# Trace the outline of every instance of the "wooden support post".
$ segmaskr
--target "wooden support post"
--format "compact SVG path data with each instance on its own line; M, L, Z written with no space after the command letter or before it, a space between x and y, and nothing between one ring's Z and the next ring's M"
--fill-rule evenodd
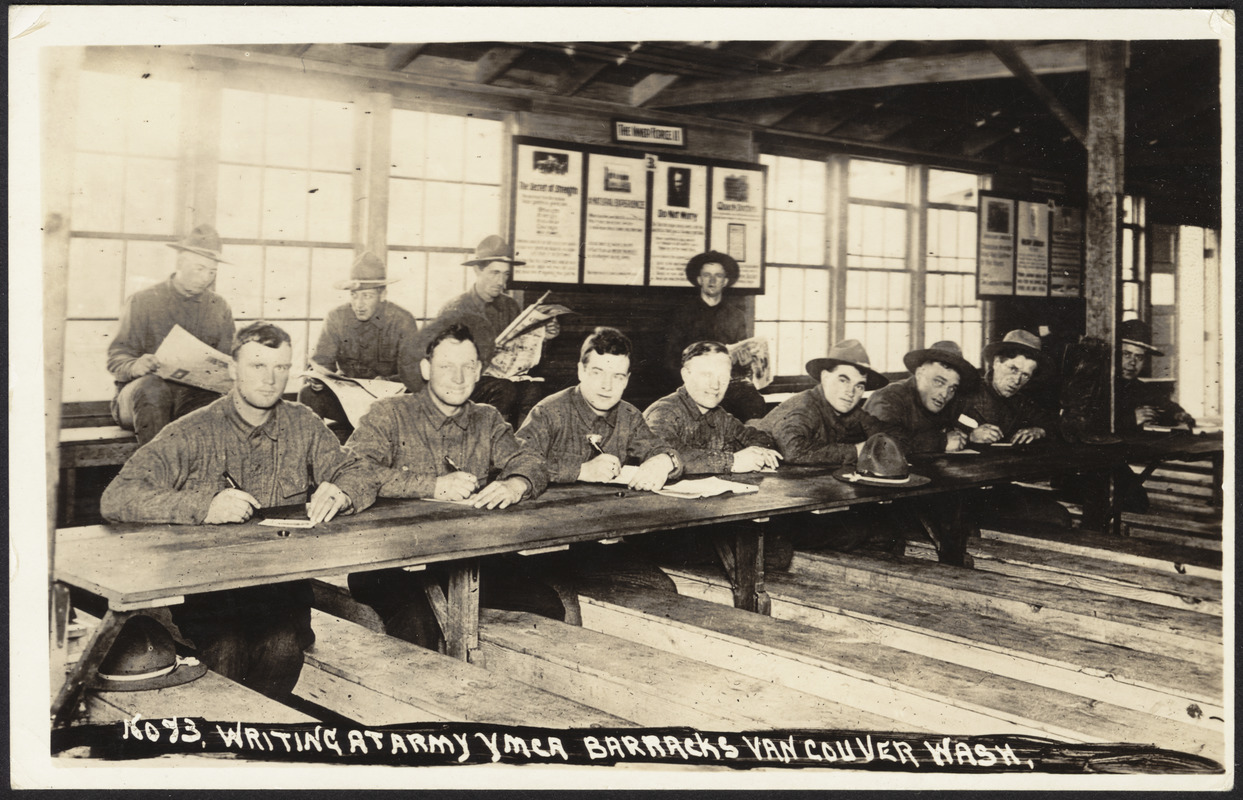
M764 589L764 557L763 534L756 525L736 529L732 543L722 537L715 541L717 551L732 589L735 607L741 609L766 615L770 614L771 606L770 600Z
M77 662L65 677L64 682L51 706L51 718L54 727L62 727L70 722L76 710L77 703L86 684L105 658L125 622L134 615L144 613L140 611L116 611L109 609L90 638Z
M479 559L466 559L452 564L449 580L448 605L448 623L444 632L447 655L472 663L481 664L482 654L479 648Z
M177 232L188 232L199 224L217 225L217 206L219 175L219 162L222 120L222 72L209 70L196 71L188 92L190 100L183 124L182 141L186 156L182 166L185 184L184 205L177 218Z
M357 113L355 132L356 141L355 150L358 169L355 173L355 190L354 241L361 250L372 252L385 262L387 258L387 236L391 142L392 94L374 91L366 96Z

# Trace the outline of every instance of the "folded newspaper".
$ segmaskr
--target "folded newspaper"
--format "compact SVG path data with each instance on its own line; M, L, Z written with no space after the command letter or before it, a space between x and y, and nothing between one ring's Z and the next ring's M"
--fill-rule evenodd
M484 375L515 381L537 381L542 379L529 376L527 372L539 363L546 334L545 324L561 314L574 313L565 306L543 303L550 292L545 292L539 301L523 310L495 339L496 348L490 362L484 371Z
M164 379L220 393L227 393L233 387L233 381L228 372L230 357L210 346L178 325L174 326L154 353L158 364L155 374Z
M762 337L753 337L727 346L735 369L733 374L747 377L760 391L770 385L773 379L773 372L769 355L769 344L767 339Z
M376 400L401 394L407 390L404 383L377 379L352 378L329 370L314 362L302 376L320 381L333 391L346 413L350 424L357 428L362 418Z

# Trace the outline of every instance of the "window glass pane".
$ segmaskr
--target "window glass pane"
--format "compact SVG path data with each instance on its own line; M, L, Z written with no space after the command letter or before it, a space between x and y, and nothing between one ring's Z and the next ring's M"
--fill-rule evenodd
M122 226L124 178L124 157L78 153L75 162L74 182L75 186L71 209L72 218L71 223L73 230L118 232Z
M977 212L958 212L957 217L959 230L957 240L959 244L959 256L974 262L976 258ZM975 266L972 262L970 269L975 271Z
M976 194L978 183L976 174L929 169L928 186L928 202L975 206L977 202Z
M1125 282L1123 285L1123 308L1126 310L1137 311L1139 308L1139 299L1138 284L1131 282Z
M405 309L420 319L426 319L439 309L426 309L426 289L427 277L426 254L417 252L390 251L388 255L388 276L401 279L388 287L388 299L393 303Z
M910 273L888 273L889 280L888 295L889 299L888 307L892 309L901 309L904 314L908 312L910 305L909 295L910 283Z
M265 270L263 316L268 319L304 318L308 316L309 304L309 250L305 248L283 247L267 247L265 253Z
M798 263L798 223L797 214L791 212L773 211L770 218L774 224L768 233L769 239L772 244L773 261L782 264L791 264Z
M899 209L883 208L884 244L883 255L890 258L903 258L906 254L906 211Z
M822 161L803 159L798 162L801 166L801 182L800 210L807 212L814 212L822 215L826 208L827 165Z
M935 274L927 274L925 280L925 302L929 308L942 306L942 295L943 277Z
M783 277L779 299L779 319L786 320L796 319L803 306L804 276L805 270L789 269Z
M306 99L276 95L268 95L265 131L265 160L268 165L299 168L306 168L309 164L310 134L310 101Z
M392 116L391 174L395 176L412 177L422 177L424 173L426 115L422 112L394 109Z
M866 301L868 309L886 309L889 304L888 294L889 286L889 277L887 273L881 272L872 272L867 275Z
M126 241L125 246L126 259L125 264L125 297L135 292L166 281L175 270L176 251L159 242L139 241Z
M126 127L124 121L126 113L125 100L129 93L129 80L121 76L95 72L81 72L79 76L78 101L76 108L77 149L101 152L120 153L124 151Z
M498 121L468 118L466 123L467 153L464 176L466 181L481 183L500 183L502 170L501 163L503 152L502 123Z
M301 371L309 362L309 352L313 351L314 340L309 339L308 322L301 320L295 321L291 320L282 322L279 326L291 336L291 362L292 368L284 392L288 394L295 394L301 390L304 380L300 375Z
M866 287L866 273L854 270L849 270L847 274L846 289L846 305L848 309L858 309L863 307Z
M432 180L459 181L464 177L464 161L465 117L437 114L428 114L428 127L426 173L427 177Z
M222 256L232 264L221 266L217 273L216 291L226 299L236 319L254 320L262 317L262 302L263 248L255 245L238 245L224 244Z
M67 314L68 318L81 317L119 317L121 302L120 294L123 278L124 242L115 240L72 238L70 242L67 294Z
M779 294L782 277L786 271L783 267L768 267L765 274L766 285L764 294L756 295L756 320L775 320L779 318L778 304L777 299Z
M263 164L263 159L265 106L264 97L261 93L225 89L222 93L222 124L220 157L222 161L250 164Z
M1133 198L1128 195L1124 195L1122 199L1122 219L1124 223L1133 222L1133 216L1132 212L1133 204Z
M291 240L305 240L307 215L307 172L273 169L264 169L262 236L266 239Z
M62 402L78 402L110 399L116 391L112 376L107 370L107 349L116 334L118 326L117 321L70 321L66 322L62 379Z
M428 315L434 317L445 304L465 291L464 284L468 275L473 281L474 269L460 265L464 258L461 254L449 253L428 253L428 281L427 308L434 311Z
M828 351L829 343L829 329L826 323L808 323L803 326L803 334L802 350L799 360L798 368L805 369L806 362L813 358L820 357Z
M486 236L500 233L500 186L487 186L465 185L463 189L463 202L462 235L458 244L465 247L474 247Z
M793 159L782 158L778 161L775 177L770 171L770 190L773 194L772 207L785 211L792 211L799 209L799 199L802 191L801 184L801 176L798 161Z
M351 237L352 187L352 177L347 174L312 172L309 176L310 189L307 196L309 237L316 241L339 242L349 242Z
M390 185L388 229L388 244L393 245L422 245L423 215L423 181L392 179Z
M963 213L951 211L940 211L937 218L938 222L940 247L939 254L951 257L960 256L960 250L958 238L960 227L958 219Z
M1155 306L1175 305L1175 275L1165 273L1155 273L1151 276L1150 289L1150 296L1151 304Z
M777 342L777 330L778 326L776 322L757 322L755 326L755 337L765 339L769 342L770 350L769 356L772 363L772 368L775 375L783 374L779 367L779 355L776 350Z
M311 273L309 315L312 318L324 318L331 309L349 302L349 292L335 288L336 283L348 279L350 267L354 259L353 249L341 248L318 248L311 251ZM389 293L391 296L393 286L389 286Z
M805 276L803 320L829 321L829 271L822 269L811 269L803 271Z
M799 213L798 217L799 227L799 249L797 263L806 264L823 264L825 260L825 220L823 214L817 214Z
M885 361L888 371L896 371L904 369L902 359L903 355L909 350L909 329L905 324L895 325L886 325L887 343L887 353Z
M854 204L848 205L847 236L847 254L860 254L864 252L864 213L865 207Z
M1122 249L1121 270L1122 280L1131 280L1135 278L1134 263L1133 230L1128 228L1122 228Z
M217 210L217 228L222 237L231 238L253 239L259 237L261 216L263 171L260 167L223 165L219 168Z
M318 100L313 102L311 109L311 143L310 166L313 169L351 172L355 166L353 104Z
M176 162L163 159L149 159L132 157L127 160L125 195L124 231L128 233L170 234L174 232L174 217L176 210L176 193L175 188Z
M172 82L145 79L130 82L130 103L127 112L127 134L126 149L130 154L152 157L176 158L180 156L181 112L181 85Z
M424 208L424 243L430 246L457 246L461 245L462 213L462 186L457 184L434 182L425 183L426 201Z
M906 202L906 182L907 168L901 165L855 159L851 159L848 167L849 192L851 197L896 202Z
M801 323L782 322L778 324L777 359L777 374L786 375L795 375L802 372L804 364L801 360L802 352L802 327Z

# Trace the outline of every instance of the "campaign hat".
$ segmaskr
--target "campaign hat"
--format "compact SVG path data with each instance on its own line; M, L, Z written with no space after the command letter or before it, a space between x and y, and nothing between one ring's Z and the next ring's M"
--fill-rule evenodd
M1037 362L1036 376L1045 376L1050 372L1051 364L1047 354L1042 351L1040 337L1026 330L1016 329L1007 333L1001 341L991 343L983 349L983 367L987 369L991 368L992 361L996 356L1011 357L1016 354L1031 358Z
M1123 343L1129 344L1140 347L1157 356L1161 356L1165 354L1151 344L1152 338L1150 325L1136 318L1122 322L1119 331L1119 337Z
M499 235L490 235L482 239L476 248L473 258L462 262L463 265L479 267L497 261L502 261L515 266L525 265L525 261L515 260L513 250L507 241Z
M166 243L169 247L209 258L219 263L232 263L222 259L222 245L220 237L215 228L208 224L200 224L193 229L190 234L177 242Z
M194 658L177 656L171 633L159 622L149 616L139 614L127 620L90 682L91 688L103 691L141 691L166 688L181 685L197 679L207 672L207 666Z
M901 486L906 487L922 485L929 482L930 478L910 472L906 457L897 441L887 434L877 433L867 439L860 453L855 467L844 467L834 472L834 476L840 480L851 483L861 483L873 486Z
M349 279L334 284L335 289L350 291L379 288L397 282L399 278L390 279L386 277L386 265L373 252L365 251L357 257L351 266Z
M963 358L960 346L954 341L944 340L935 343L929 348L914 350L907 353L903 358L903 362L907 369L913 374L919 366L929 362L941 362L953 368L959 373L964 389L970 389L978 381L979 375L978 370Z
M727 254L716 251L710 250L692 257L688 262L685 269L687 278L691 284L696 285L700 273L704 265L711 263L719 264L725 269L728 285L733 286L738 280L740 275L740 268L737 260Z
M806 371L815 381L819 382L823 371L842 364L853 366L866 376L865 391L873 391L885 386L890 382L884 375L871 368L869 358L862 343L856 339L846 339L831 347L827 357L813 359L806 363Z

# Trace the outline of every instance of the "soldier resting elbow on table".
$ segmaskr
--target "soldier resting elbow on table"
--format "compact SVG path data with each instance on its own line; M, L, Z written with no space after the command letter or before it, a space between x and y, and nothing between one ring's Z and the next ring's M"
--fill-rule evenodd
M366 463L342 448L336 438L308 408L281 400L290 371L292 352L289 334L274 325L259 321L240 330L233 345L230 373L235 382L232 391L214 403L166 426L150 443L137 450L102 495L100 512L109 521L185 524L220 524L246 521L257 509L305 501L312 482L317 484L307 505L310 522L317 523L367 508L375 500L374 480ZM315 640L310 625L311 590L307 581L291 582L189 595L184 603L172 608L172 619L208 666L224 676L279 700L288 695L297 681L302 666L302 651Z
M449 324L430 340L419 368L428 385L426 391L379 400L371 407L347 442L348 448L372 465L380 496L466 502L479 509L503 509L538 494L546 484L541 459L518 444L511 427L494 407L469 400L482 371L472 332L462 324ZM422 587L426 577L447 583L447 572L432 566L420 577L396 568L349 575L349 586L356 599L372 606L383 619L388 634L435 650L441 633ZM487 606L512 610L541 610L559 605L551 594L533 608L505 603L506 596L514 595L508 576L515 571L501 558L484 560L480 602Z

